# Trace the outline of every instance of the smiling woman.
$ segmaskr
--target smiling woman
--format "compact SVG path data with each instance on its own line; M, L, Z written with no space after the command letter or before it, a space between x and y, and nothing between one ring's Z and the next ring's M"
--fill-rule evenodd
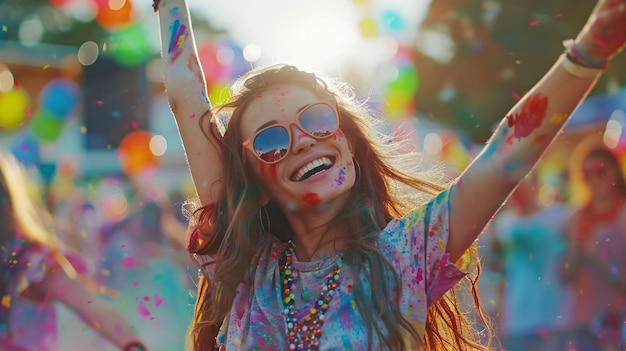
M459 281L475 282L472 266L477 267L474 241L520 180L525 177L560 130L568 117L596 82L609 60L624 48L626 36L626 0L600 0L586 27L550 70L504 118L485 149L452 184L434 182L438 168L414 175L420 155L399 153L399 145L376 132L376 117L346 84L284 64L257 68L240 77L232 88L230 101L213 108L206 97L206 82L199 65L186 0L155 0L154 7L159 12L166 86L197 192L199 206L192 216L188 249L200 265L200 281L191 337L192 350L339 350L487 350L482 334L474 332L456 300ZM481 317L476 290L472 290Z

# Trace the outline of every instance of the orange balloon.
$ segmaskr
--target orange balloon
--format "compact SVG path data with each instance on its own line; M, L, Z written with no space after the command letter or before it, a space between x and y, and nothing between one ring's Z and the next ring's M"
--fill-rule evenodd
M130 23L132 19L132 15L133 9L130 0L122 0L123 2L122 6L118 8L111 8L109 1L105 0L106 1L98 0L98 12L96 16L96 21L103 27L109 30L113 30Z
M122 140L118 148L118 157L124 173L128 175L136 175L147 169L157 167L159 164L160 158L152 153L150 149L150 140L152 139L152 135L149 131L138 130L127 134Z

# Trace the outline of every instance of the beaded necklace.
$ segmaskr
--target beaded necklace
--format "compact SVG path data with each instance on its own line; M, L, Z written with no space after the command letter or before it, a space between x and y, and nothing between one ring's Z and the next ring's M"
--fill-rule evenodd
M316 302L310 310L308 315L301 321L297 320L294 300L295 280L293 273L294 245L290 240L289 244L283 253L279 265L279 270L282 281L282 292L284 312L286 316L286 328L289 344L289 350L300 350L315 351L319 350L323 322L325 313L339 283L339 276L344 258L339 258L335 268L328 276L326 284L323 287Z

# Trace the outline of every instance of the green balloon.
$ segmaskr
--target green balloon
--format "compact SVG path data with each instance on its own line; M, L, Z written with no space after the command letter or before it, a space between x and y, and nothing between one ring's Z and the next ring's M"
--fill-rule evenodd
M51 112L46 110L39 110L34 117L31 122L30 126L31 130L35 136L39 139L43 141L53 141L57 139L61 133L63 126L63 121L59 117L55 115Z
M114 59L122 66L131 67L138 66L146 62L151 55L152 51L147 39L148 36L143 27L137 24L133 24L110 33L109 42L109 50Z

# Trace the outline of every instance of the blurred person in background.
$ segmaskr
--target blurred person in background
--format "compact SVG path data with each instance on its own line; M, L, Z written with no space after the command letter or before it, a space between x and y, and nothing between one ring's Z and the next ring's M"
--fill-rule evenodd
M136 351L147 350L134 331L134 327L110 304L104 301L98 293L93 283L83 275L85 268L82 257L65 247L54 234L53 219L43 206L36 186L27 173L11 156L0 153L0 320L0 351L44 351L55 350L58 336L58 328L54 304L58 302L72 310L85 323L122 351Z
M164 225L168 222L162 205L153 200L142 200L140 195L136 202L136 209L121 221L104 226L98 234L101 248L98 281L107 287L120 293L116 303L130 321L137 325L138 333L146 342L146 346L152 351L163 351L180 350L184 348L187 325L193 316L193 296L190 274L186 271L190 256L180 249L179 244L166 235ZM178 236L183 237L187 229L183 227Z
M507 351L541 351L564 350L566 343L566 332L570 322L569 313L571 306L571 300L560 276L562 257L565 252L565 230L570 214L569 208L562 202L554 202L546 206L539 202L538 195L538 180L535 173L531 173L519 184L507 201L507 206L497 214L490 226L493 233L490 252L501 262L494 269L501 269L503 288L500 301L499 330L503 348Z
M564 269L564 276L571 285L573 296L573 321L576 327L572 341L576 350L585 351L626 349L626 183L617 157L606 147L594 148L584 155L580 163L574 165L572 177L582 177L584 185L588 193L581 208L575 212L568 226L568 247Z

